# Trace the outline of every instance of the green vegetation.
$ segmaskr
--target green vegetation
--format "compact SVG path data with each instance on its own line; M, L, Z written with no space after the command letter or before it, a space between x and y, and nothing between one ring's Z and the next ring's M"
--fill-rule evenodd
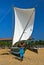
M35 41L31 40L32 41L28 40L23 40L18 42L13 46L17 46L22 42L26 44L33 45L31 46L36 45L44 45L44 41L40 40L39 41Z
M19 44L22 42L25 43L27 49L27 46L31 46L31 47L40 45L44 45L44 41L40 40L38 41L34 41L30 40L32 41L28 40L23 40L18 42L13 46L18 46L19 48ZM4 41L6 40L2 41L4 40L0 41L0 47L5 48L6 47L10 48L12 45L12 40L10 41L11 40L7 41L9 40Z
M5 48L6 47L10 48L12 45L12 41L7 41L3 40L5 41L0 41L0 47Z

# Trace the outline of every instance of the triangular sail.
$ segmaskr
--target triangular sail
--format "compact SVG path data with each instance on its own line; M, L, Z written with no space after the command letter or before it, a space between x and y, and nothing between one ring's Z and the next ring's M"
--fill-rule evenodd
M27 9L14 8L15 16L15 25L14 32L13 41L13 45L20 40L27 40L31 35L33 30L34 22L35 10L35 8Z

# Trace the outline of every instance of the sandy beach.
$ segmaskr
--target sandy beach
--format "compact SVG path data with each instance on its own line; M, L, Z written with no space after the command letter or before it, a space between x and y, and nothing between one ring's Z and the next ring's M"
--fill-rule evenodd
M0 65L44 65L44 48L38 49L38 54L33 52L29 50L26 50L23 61L21 62L17 57L13 55L9 52L11 50L9 49L5 48L7 49L0 49Z

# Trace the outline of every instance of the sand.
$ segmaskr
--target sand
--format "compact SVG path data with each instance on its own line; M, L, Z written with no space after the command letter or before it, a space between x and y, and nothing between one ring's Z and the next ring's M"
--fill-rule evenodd
M26 50L23 61L21 62L17 57L13 55L9 52L11 50L9 49L5 48L7 49L0 49L0 65L44 65L44 48L38 49L38 54L35 53L29 50Z

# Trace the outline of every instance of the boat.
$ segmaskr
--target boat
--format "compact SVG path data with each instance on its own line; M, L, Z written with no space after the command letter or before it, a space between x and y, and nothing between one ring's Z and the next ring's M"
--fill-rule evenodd
M35 17L35 8L26 8L28 9L21 8L13 7L15 17L14 20L15 25L14 28L13 40L12 45L13 47L11 49L11 53L15 54L19 54L19 50L20 50L18 46L19 45L15 46L13 46L17 44L17 42L19 42L23 40L27 40L31 37L33 30Z

